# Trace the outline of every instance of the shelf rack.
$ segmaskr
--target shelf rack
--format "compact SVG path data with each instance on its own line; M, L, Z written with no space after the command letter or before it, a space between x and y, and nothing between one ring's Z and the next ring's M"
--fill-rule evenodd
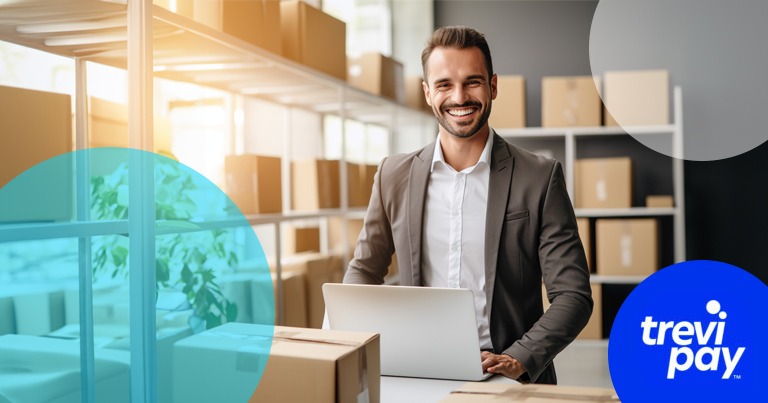
M673 158L671 171L675 206L671 208L652 208L638 207L615 209L590 209L578 208L574 210L578 217L650 217L671 216L673 220L674 244L674 262L685 262L685 231L683 149L683 130L682 89L677 85L673 90L674 122L668 125L638 126L622 128L600 126L596 127L530 128L508 128L496 129L497 134L509 140L522 139L560 139L564 141L565 156L564 167L566 184L572 203L574 199L576 150L578 138L609 136L625 136L629 133L640 138L670 137L671 143L670 153ZM602 279L608 276L593 276ZM643 278L634 278L639 283Z
M290 107L381 126L390 130L393 140L400 127L433 125L432 115L349 86L345 81L312 69L153 4L151 0L8 0L0 3L0 40L70 58L75 61L75 149L84 149L88 145L86 62L93 62L128 70L129 81L129 145L134 148L152 151L152 108L153 78L157 77L197 84ZM157 388L154 343L154 326L142 326L143 315L154 310L154 294L141 290L154 287L154 273L141 267L154 267L154 255L142 256L140 251L152 249L154 236L172 231L181 232L192 230L189 226L162 225L156 222L151 206L152 198L130 186L130 200L143 207L141 216L132 215L128 220L105 222L91 221L81 213L75 222L0 225L0 242L68 237L80 238L80 246L87 244L91 236L115 234L142 234L143 244L131 244L131 312L138 313L131 320L131 398L133 402L156 401ZM341 208L306 214L295 213L247 216L248 225L274 224L277 254L280 255L280 222L329 217L359 218L365 215L362 209L348 209L346 186L341 186ZM84 402L94 402L93 337L82 340L81 381ZM81 319L92 309L92 283L80 280ZM289 155L290 139L286 139L286 154L283 165L283 200L290 200L290 188L285 185L290 175ZM242 225L244 220L222 220L208 221L200 227ZM278 301L282 300L281 268L280 259L276 259ZM88 260L82 257L90 251L80 247L81 274L89 272ZM78 203L87 205L87 190L82 185L78 190ZM81 323L81 335L92 335L92 321ZM340 181L346 183L346 164L341 164ZM278 306L278 324L283 319L283 309ZM152 174L143 167L138 174ZM78 212L88 211L80 205Z

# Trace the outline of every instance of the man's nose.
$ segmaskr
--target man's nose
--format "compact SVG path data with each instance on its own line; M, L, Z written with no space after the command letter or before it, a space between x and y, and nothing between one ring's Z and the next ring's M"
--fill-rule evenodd
M454 91L452 95L452 101L457 104L460 105L464 103L468 98L468 96L467 92L463 86L456 86Z

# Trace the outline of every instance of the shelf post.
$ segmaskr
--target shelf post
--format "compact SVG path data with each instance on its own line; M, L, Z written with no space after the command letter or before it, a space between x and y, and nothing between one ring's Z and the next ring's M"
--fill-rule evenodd
M130 402L157 402L157 365L155 312L156 294L155 249L155 225L153 159L150 153L131 152L129 159L129 260L130 294ZM128 2L127 18L128 74L129 93L128 113L129 144L131 148L147 151L153 151L153 4L152 0L135 0Z
M78 240L79 273L78 277L79 299L80 370L81 370L80 384L83 403L91 403L96 401L95 394L94 334L93 325L93 281L91 236L80 236ZM87 79L86 61L81 58L75 58L75 128L76 168L76 206L78 222L88 222L90 218L90 180L88 155L81 151L87 148L89 143L88 132Z
M675 119L674 123L673 140L673 170L675 211L674 218L674 238L675 246L674 250L676 262L682 262L686 260L685 210L684 185L684 150L683 125L682 90L680 86L674 86L674 115Z

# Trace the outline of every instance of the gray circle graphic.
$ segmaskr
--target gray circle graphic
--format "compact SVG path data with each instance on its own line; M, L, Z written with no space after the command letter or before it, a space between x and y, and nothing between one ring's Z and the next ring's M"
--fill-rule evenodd
M712 161L736 156L751 150L768 140L768 81L764 78L768 67L768 25L764 21L768 13L768 2L761 0L612 0L599 2L594 15L590 35L590 61L593 75L600 78L607 72L662 69L669 71L669 124L681 118L674 113L672 88L679 86L682 90L682 116L684 143L682 158L693 161ZM641 135L642 130L623 123L621 116L615 116L617 123L638 141L663 154L673 156L671 141L659 141L658 136ZM611 111L607 93L606 106Z

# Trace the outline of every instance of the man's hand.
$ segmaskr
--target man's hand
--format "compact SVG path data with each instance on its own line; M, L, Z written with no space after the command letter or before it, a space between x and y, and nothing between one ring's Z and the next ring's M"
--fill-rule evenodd
M503 375L516 381L526 370L522 363L521 363L511 356L504 354L499 355L486 351L481 351L482 369L486 372Z

